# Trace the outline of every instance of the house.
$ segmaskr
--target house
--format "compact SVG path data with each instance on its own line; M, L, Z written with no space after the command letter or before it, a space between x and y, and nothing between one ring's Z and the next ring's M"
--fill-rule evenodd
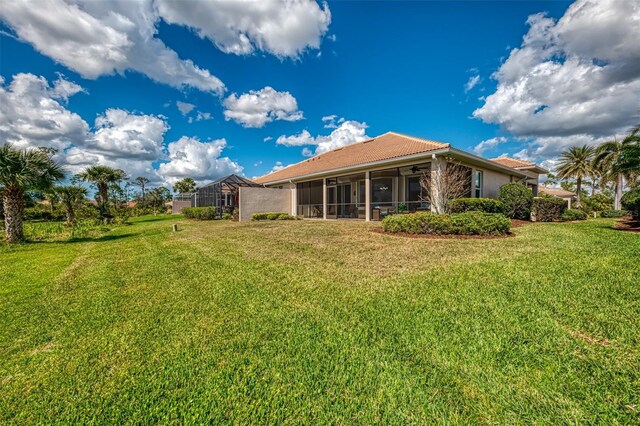
M539 195L546 195L555 197L560 198L567 201L569 210L571 208L572 202L576 200L576 193L562 189L553 188L549 188L544 186L539 186Z
M253 180L265 188L240 188L239 193L240 220L247 220L252 212L263 211L284 211L307 218L380 220L384 216L398 211L399 206L409 211L430 210L431 206L423 199L424 194L420 182L423 175L429 172L433 178L450 162L459 164L467 169L468 197L497 198L500 186L510 182L521 182L530 187L536 195L538 190L538 176L548 171L533 163L504 157L490 160L456 148L448 144L392 132L388 132L378 137L329 151Z

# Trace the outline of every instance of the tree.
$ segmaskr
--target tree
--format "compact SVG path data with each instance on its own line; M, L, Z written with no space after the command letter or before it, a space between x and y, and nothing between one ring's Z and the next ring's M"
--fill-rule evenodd
M191 178L187 177L175 183L172 190L176 193L192 193L196 192L196 185L195 181Z
M640 126L636 126L635 128L631 129L630 133L623 141L623 146L619 161L614 167L615 171L632 175L635 179L640 173Z
M574 146L561 153L557 176L562 179L573 178L576 180L576 207L581 208L581 202L582 180L594 174L592 161L594 152L593 148L583 144L583 146Z
M434 172L424 172L420 180L420 184L423 190L423 200L429 203L436 213L444 213L448 212L448 205L451 200L469 195L471 183L471 170L457 163L435 160L433 161L438 161L438 170Z
M631 141L627 139L620 142L614 140L605 142L596 148L593 160L594 169L598 169L602 171L604 179L614 182L614 188L615 192L614 201L614 209L620 210L621 206L620 202L623 190L623 179L626 173L620 170L620 163L627 148Z
M0 186L3 198L5 233L7 241L11 243L24 239L23 223L24 203L25 191L32 190L48 190L54 182L65 178L62 166L53 160L52 154L44 150L34 149L18 150L8 143L0 147Z
M83 172L79 173L76 177L79 180L92 183L98 191L99 197L99 203L100 213L104 218L108 213L108 208L109 190L110 184L117 183L126 178L126 174L123 170L111 168L112 167L96 165L88 168Z
M75 221L75 211L78 206L82 204L88 192L86 188L79 186L59 186L54 189L63 205L65 206L67 218L67 222L71 224Z
M146 184L150 183L150 179L149 179L145 177L136 177L133 182L133 184L138 186L141 188L142 200L144 203L145 199L145 192Z
M147 205L149 207L153 210L153 214L156 215L158 211L166 211L165 203L171 200L171 193L167 188L163 187L158 187L150 190L148 194Z

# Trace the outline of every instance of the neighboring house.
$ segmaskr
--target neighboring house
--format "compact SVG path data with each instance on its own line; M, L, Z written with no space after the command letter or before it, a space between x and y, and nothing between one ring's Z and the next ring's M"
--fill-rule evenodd
M520 171L527 175L526 185L531 188L534 196L538 196L539 175L548 173L549 171L539 166L532 162L502 156L491 160Z
M568 208L571 208L572 202L576 200L576 193L562 189L549 188L544 186L540 186L538 191L540 195L546 195L555 197L560 198L568 202Z
M379 220L387 214L396 212L401 204L409 211L430 210L431 206L424 200L420 180L425 172L434 176L450 161L468 167L468 197L478 197L497 198L500 186L510 182L521 182L527 184L537 195L539 174L547 174L546 170L532 163L504 157L490 160L453 147L449 144L414 137L393 132L389 132L375 138L329 151L253 180L267 188L240 188L239 195L240 220L248 220L251 212L266 211L286 211L306 218Z

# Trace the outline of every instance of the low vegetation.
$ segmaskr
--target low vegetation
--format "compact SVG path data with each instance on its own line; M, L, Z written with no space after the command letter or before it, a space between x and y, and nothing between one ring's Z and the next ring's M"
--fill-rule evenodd
M403 238L371 231L378 225L359 222L275 221L266 226L257 222L195 221L160 215L131 219L131 225L116 228L97 240L10 245L0 243L0 384L0 424L195 424L246 423L327 424L637 424L640 395L640 288L637 284L640 241L637 234L612 229L613 219L598 219L573 223L534 223L513 229L514 239L437 239ZM180 232L172 232L171 224L178 223Z
M460 213L468 211L479 211L487 213L505 213L505 205L498 200L486 198L458 198L449 202L449 211L452 213Z
M601 212L600 216L603 218L619 218L628 215L628 212L624 210L605 210Z
M524 185L519 183L508 183L500 187L499 194L499 200L504 207L504 211L507 217L520 220L529 220L533 203L533 195L531 190Z
M625 193L622 197L621 200L622 207L630 213L633 219L640 220L640 187L639 187Z
M533 199L531 215L536 221L545 222L557 221L562 220L563 214L567 208L567 201L554 197L537 197Z
M446 214L438 214L430 212L421 212L399 215L386 216L382 223L384 231L394 233L441 235L504 235L510 232L510 220L501 214L487 213L476 211L467 211L469 212Z
M587 213L582 210L578 209L566 209L562 214L561 219L564 221L569 221L586 220L587 218Z
M287 213L279 212L265 212L263 213L256 213L252 214L251 219L253 221L276 220L294 220L297 218Z
M205 220L213 220L217 218L216 213L217 211L215 207L186 207L182 209L182 212L186 218L192 219Z

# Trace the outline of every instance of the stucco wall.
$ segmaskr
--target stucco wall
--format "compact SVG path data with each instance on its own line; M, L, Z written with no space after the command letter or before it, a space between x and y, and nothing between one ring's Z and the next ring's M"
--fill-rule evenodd
M483 198L492 198L497 199L499 194L499 188L503 185L512 181L510 175L504 174L494 171L479 169L476 170L483 170L483 177L484 181L483 186Z
M183 208L187 207L191 207L191 202L190 200L186 200L182 201L175 200L173 201L172 210L172 214L180 214Z
M292 209L292 205L293 189L289 188L272 188L250 187L241 187L239 194L239 221L250 221L252 213L273 212L280 212L291 213Z

